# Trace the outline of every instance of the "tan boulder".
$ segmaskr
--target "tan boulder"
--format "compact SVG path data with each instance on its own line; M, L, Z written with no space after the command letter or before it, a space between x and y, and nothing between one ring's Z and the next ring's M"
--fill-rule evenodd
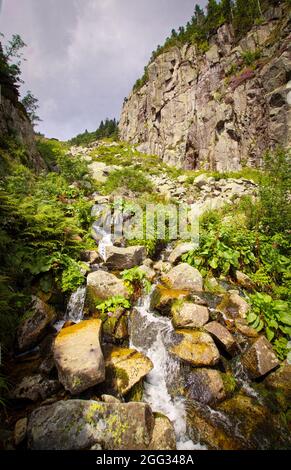
M205 330L209 333L210 333L213 338L221 345L223 346L225 350L231 353L235 352L237 344L235 339L231 333L223 326L219 323L215 321L209 323L205 326Z
M265 375L274 369L279 365L279 361L276 356L271 344L269 342L264 336L258 338L242 357L242 364L247 370L251 378L255 379L261 377Z
M201 275L197 269L193 267L186 263L182 263L172 268L168 273L164 275L162 279L165 284L170 288L175 289L187 290L191 292L201 292L203 289L203 280Z
M100 344L102 321L97 319L83 321L80 323L61 330L55 340L53 348L55 362L58 370L59 379L65 388L73 394L77 394L105 380L105 368L103 355Z
M207 307L201 305L197 305L193 303L185 301L178 301L173 304L171 311L172 315L172 323L175 328L199 328L203 326L208 322L209 318L209 311Z

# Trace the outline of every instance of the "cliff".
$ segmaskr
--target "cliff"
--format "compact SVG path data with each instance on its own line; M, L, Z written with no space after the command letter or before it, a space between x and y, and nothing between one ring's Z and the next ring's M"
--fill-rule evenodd
M259 167L263 152L278 145L286 146L290 141L290 104L287 99L290 76L290 14L286 5L268 10L262 23L254 28L236 44L231 26L224 24L211 39L206 53L200 53L196 45L185 45L181 48L173 48L157 57L148 67L148 81L143 87L131 93L124 103L119 126L120 138L133 144L139 144L139 150L151 154L157 154L168 164L187 169L237 170L246 165Z

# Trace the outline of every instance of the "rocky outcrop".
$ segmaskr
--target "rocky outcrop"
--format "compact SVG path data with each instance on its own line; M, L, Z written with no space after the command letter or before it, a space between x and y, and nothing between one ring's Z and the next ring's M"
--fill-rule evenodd
M59 379L66 389L73 394L77 394L105 380L105 369L104 360L100 344L101 329L102 321L97 319L84 321L78 324L62 329L56 338L54 344L54 356L59 375Z
M26 150L25 155L27 165L37 170L37 171L45 168L45 164L37 150L33 128L22 104L18 101L17 97L13 91L2 86L0 105L0 140L4 139L8 136L16 136L21 144L23 144Z
M290 138L290 107L287 100L290 63L289 49L291 44L288 36L290 28L288 11L283 6L275 9L277 14L269 12L264 23L254 27L239 43L235 43L233 32L230 26L224 24L210 40L209 49L204 55L200 53L195 45L185 45L180 49L175 47L157 57L148 67L148 81L142 88L132 92L124 103L119 126L121 138L135 144L139 144L139 149L150 154L157 154L168 164L189 169L238 170L244 165L258 165L265 150L278 144L287 145ZM245 55L259 51L259 58L249 63L244 59Z

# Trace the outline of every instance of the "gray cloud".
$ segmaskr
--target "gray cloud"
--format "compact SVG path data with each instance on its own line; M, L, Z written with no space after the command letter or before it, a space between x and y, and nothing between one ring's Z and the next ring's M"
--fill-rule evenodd
M39 98L40 106L39 114L43 120L38 129L47 135L66 140L85 129L94 130L104 117L119 117L123 99L129 92L134 82L142 73L151 53L159 43L162 44L172 28L186 23L194 12L195 0L41 0L0 0L0 29L8 39L14 33L20 34L28 46L25 51L27 61L23 63L23 77L25 84L23 91L30 89ZM203 6L206 1L199 1Z

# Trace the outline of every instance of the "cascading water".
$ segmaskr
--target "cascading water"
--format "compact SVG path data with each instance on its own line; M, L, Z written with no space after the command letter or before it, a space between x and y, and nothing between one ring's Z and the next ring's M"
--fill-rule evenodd
M67 308L64 316L62 320L60 320L54 324L54 330L60 331L66 322L71 321L75 323L79 323L83 319L83 315L86 293L86 287L83 286L78 288L74 293L72 293L67 305Z
M168 354L167 347L171 342L171 338L174 332L170 319L156 316L150 310L150 295L144 298L136 309L131 321L130 329L131 331L131 346L142 352L153 361L154 367L147 377L144 386L144 400L149 403L154 411L164 413L173 423L176 434L178 450L201 450L206 448L199 444L195 444L187 437L185 400L181 397L174 397L169 393L169 389L179 382L180 362Z

